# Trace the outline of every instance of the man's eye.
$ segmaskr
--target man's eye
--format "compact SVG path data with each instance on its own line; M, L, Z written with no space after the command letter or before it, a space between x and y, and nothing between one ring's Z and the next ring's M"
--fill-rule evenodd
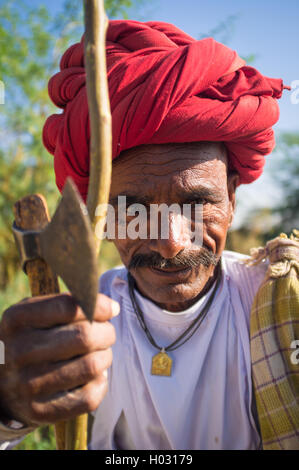
M195 200L191 203L193 205L198 204L203 205L207 203L208 201L206 199L202 198L199 198Z

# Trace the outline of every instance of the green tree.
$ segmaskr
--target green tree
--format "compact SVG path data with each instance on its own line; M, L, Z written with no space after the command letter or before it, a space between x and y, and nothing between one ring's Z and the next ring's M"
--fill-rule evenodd
M236 230L229 231L227 243L227 249L248 253L252 247L263 245L269 240L277 236L283 232L290 235L293 229L299 229L299 188L298 184L299 176L299 134L295 132L278 133L277 138L277 145L272 157L276 162L270 175L272 180L272 186L275 198L279 195L279 201L276 206L257 209L252 210L244 221L241 227Z
M273 174L273 183L278 186L282 192L283 196L279 205L275 208L274 212L279 215L280 220L276 228L277 231L282 231L290 233L294 228L299 229L299 187L298 183L299 179L299 134L294 132L295 133L283 133L279 138L278 149L284 158L279 160L277 166Z
M0 258L0 289L3 289L14 280L19 261L11 231L11 225L13 220L12 207L15 201L27 194L38 192L45 194L51 213L55 208L59 195L55 185L52 159L42 145L41 133L46 117L57 110L48 98L47 85L50 76L57 71L61 55L70 44L79 40L83 32L83 20L82 3L75 0L65 0L60 11L54 14L44 5L33 8L29 2L12 0L0 3L0 79L5 87L5 102L0 107ZM106 11L109 17L126 16L128 9L137 4L139 0L105 0Z

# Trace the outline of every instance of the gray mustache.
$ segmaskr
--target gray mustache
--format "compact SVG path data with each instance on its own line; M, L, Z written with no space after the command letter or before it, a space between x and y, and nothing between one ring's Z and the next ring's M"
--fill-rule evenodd
M192 268L201 265L208 267L212 265L216 266L219 260L219 259L212 251L208 249L203 247L199 252L180 253L172 258L163 258L159 253L155 252L148 254L137 254L132 257L128 266L128 270L144 267L148 267L161 269L168 268L185 268L189 267Z

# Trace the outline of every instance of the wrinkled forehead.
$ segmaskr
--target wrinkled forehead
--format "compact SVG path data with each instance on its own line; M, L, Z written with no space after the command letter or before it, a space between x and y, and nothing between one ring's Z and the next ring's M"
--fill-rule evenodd
M182 184L188 184L189 180L200 179L208 182L217 180L222 181L225 186L228 166L227 151L223 143L207 142L196 142L194 143L171 144L155 145L146 145L133 148L123 152L113 163L112 176L112 190L124 186L138 184L151 185L155 183L160 184L170 185L180 180Z

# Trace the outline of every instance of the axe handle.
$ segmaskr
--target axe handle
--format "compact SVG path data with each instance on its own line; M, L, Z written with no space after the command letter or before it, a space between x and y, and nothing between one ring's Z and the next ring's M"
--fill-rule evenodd
M17 227L23 230L40 230L44 229L50 220L46 202L43 196L38 194L27 196L16 202L13 208L13 210ZM36 296L57 293L59 292L59 287L57 278L43 259L37 259L26 262L26 272L28 276L30 288L32 296Z
M50 221L46 200L41 194L36 194L27 196L16 202L13 209L16 224L20 229L27 230L43 230ZM58 450L73 449L86 449L87 443L87 425L83 425L87 420L87 415L83 415L75 418L67 422L62 421L55 424L56 445ZM59 293L59 287L57 277L43 259L37 259L26 262L26 272L28 276L30 288L32 296L36 296Z

